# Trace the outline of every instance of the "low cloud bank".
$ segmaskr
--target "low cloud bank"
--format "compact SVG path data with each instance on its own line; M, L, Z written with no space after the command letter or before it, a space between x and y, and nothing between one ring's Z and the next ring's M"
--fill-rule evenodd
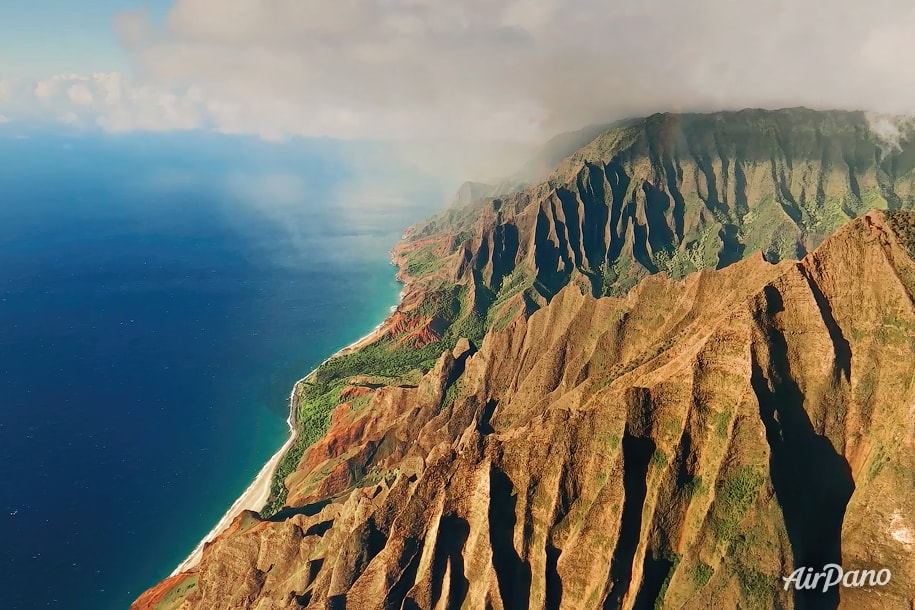
M136 71L131 80L120 74L60 75L36 83L0 79L0 114L11 119L38 117L100 127L108 131L203 129L280 140L294 136L460 143L531 143L583 125L662 110L688 111L805 105L816 108L864 109L883 114L915 114L915 73L910 66L915 38L915 9L908 0L832 0L735 2L728 0L613 2L602 0L347 0L331 3L314 0L176 0L161 23L142 10L120 13L113 23Z

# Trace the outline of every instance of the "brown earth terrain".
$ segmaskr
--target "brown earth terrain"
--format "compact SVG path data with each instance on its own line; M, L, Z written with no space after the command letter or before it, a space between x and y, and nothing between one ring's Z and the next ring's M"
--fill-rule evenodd
M915 261L915 214L882 210L915 208L915 146L887 149L868 129L865 114L793 110L662 116L615 124L563 161L543 182L512 193L472 183L460 191L457 205L409 230L393 253L404 285L403 301L376 333L297 386L295 401L304 443L279 477L271 511L245 512L205 550L200 565L145 592L133 609L377 609L915 608ZM889 584L816 592L785 590L781 580L799 566L818 569L833 562L848 570L891 569ZM585 129L559 142L564 145L595 135ZM558 157L548 150L533 165Z
M303 457L305 492L283 513L268 521L246 512L232 529L207 548L199 568L148 592L135 608L518 608L763 607L911 608L915 597L915 465L913 461L915 305L915 265L908 240L911 214L874 212L846 226L800 262L769 263L757 255L721 270L692 273L682 282L651 275L624 298L596 298L569 285L541 310L488 334L478 350L465 343L445 354L416 387L381 387L357 413L346 402L336 409L329 433ZM850 569L891 568L890 585L821 593L783 591L780 578L799 566L819 566L833 561ZM194 585L170 604L155 601L193 580ZM355 481L347 473L367 470L372 474Z

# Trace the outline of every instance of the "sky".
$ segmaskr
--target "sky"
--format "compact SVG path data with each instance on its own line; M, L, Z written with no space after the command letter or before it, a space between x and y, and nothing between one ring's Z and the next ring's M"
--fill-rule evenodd
M96 0L78 5L70 0L0 1L0 121L43 121L90 127L111 132L203 129L280 140L296 136L364 139L484 142L533 142L584 125L654 112L797 106L855 109L901 114L915 114L915 73L911 61L915 37L915 6L908 0L641 0L293 0Z

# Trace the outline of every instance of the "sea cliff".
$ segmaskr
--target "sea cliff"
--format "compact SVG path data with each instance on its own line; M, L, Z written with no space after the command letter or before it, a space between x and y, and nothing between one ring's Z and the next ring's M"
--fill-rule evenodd
M888 150L869 128L866 114L795 110L658 116L613 126L567 157L542 181L516 192L462 201L407 232L393 254L405 289L399 306L370 339L324 363L297 386L292 405L298 437L278 468L265 510L244 512L204 551L200 564L144 593L133 608L509 608L776 607L911 608L915 586L915 463L911 449L915 440L915 238L913 146ZM834 562L850 570L889 569L893 578L883 586L802 590L783 588L783 578L800 566L818 570Z

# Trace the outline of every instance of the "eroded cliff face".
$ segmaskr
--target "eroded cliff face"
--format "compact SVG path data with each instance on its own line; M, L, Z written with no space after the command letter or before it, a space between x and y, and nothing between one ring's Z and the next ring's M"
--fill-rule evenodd
M915 266L911 254L912 216L874 212L848 224L801 261L769 262L757 254L720 270L696 272L679 281L660 275L649 276L624 298L598 297L572 283L529 317L519 315L487 334L478 349L462 340L416 383L374 387L335 408L329 433L305 452L297 471L289 476L287 506L268 521L247 511L205 551L200 566L145 593L133 608L546 609L791 607L910 608L915 604L915 307ZM892 569L892 580L885 587L832 590L828 593L784 591L781 578L798 566L818 568L833 561L849 569Z
M566 285L576 283L596 295L622 295L648 274L662 271L677 279L702 268L719 268L760 251L771 261L801 258L844 223L874 208L911 209L915 206L915 147L905 134L896 147L884 143L871 131L866 114L858 112L819 112L800 108L775 111L753 110L697 115L662 114L616 125L564 160L547 181L514 194L479 200L473 208L453 208L418 226L402 249L413 253L415 242L447 261L448 278L471 287L476 309L496 320L541 307Z

